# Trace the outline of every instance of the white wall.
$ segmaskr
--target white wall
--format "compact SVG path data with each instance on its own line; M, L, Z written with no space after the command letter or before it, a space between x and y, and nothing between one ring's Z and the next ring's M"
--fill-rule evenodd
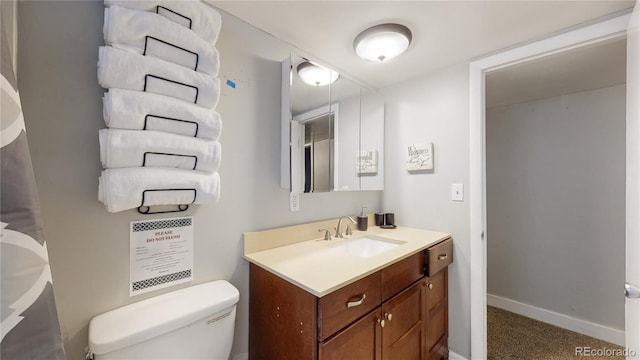
M487 176L487 293L616 329L624 330L624 298L620 290L624 281L625 207L625 85L489 109L486 116Z
M469 73L468 64L464 63L447 68L429 76L384 89L385 105L385 189L383 195L383 210L396 213L396 221L399 225L450 232L454 242L454 262L449 269L449 348L468 359L470 351L469 214L468 202L451 202L451 183L469 184ZM419 141L432 141L434 145L434 172L407 173L405 162L407 145Z
M100 172L98 130L103 127L101 100L103 91L97 84L96 69L98 46L102 44L103 3L99 1L18 2L19 55L19 83L43 214L56 298L68 360L83 359L89 320L95 315L178 287L129 298L128 293L129 265L129 221L171 216L141 216L134 210L109 215L97 199L97 180ZM221 169L222 195L219 204L192 207L185 215L194 215L195 231L194 284L220 279L229 279L241 293L233 354L246 353L248 344L248 264L243 258L242 233L358 213L361 204L375 210L381 206L381 192L348 192L301 195L301 212L288 212L288 191L280 189L280 61L291 51L286 45L232 17L223 14L223 26L218 46L221 56L221 78L223 85L228 77L237 84L236 90L224 85L218 109L223 118L224 128L221 140L224 155Z

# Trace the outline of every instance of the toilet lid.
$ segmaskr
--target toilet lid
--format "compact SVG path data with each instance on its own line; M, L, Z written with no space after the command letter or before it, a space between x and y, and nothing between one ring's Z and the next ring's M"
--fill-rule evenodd
M227 281L219 280L198 285L167 293L131 304L94 317L89 324L89 345L92 352L96 354L103 354L115 351L148 340L192 323L233 306L239 301L239 291Z

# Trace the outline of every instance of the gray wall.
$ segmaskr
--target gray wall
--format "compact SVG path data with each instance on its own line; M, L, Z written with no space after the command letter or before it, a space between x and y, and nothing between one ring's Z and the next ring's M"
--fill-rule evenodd
M454 245L454 262L449 268L449 347L455 352L467 358L471 356L470 333L469 207L467 198L464 202L451 202L451 183L469 184L469 68L467 62L441 70L434 74L383 90L386 102L385 113L385 190L383 194L384 210L396 213L396 222L401 225L452 233ZM432 141L434 145L434 171L419 173L408 173L405 166L407 147L411 142Z
M184 285L130 298L128 294L129 264L129 221L172 216L142 216L133 210L110 215L97 200L97 180L100 172L98 130L103 127L101 100L103 90L97 85L96 70L98 46L102 44L103 3L90 1L43 2L20 1L18 6L19 48L19 83L43 213L55 292L68 359L82 359L87 341L88 322L95 315ZM225 278L239 288L241 294L233 354L246 353L248 345L248 264L242 257L242 232L290 225L357 213L362 204L372 210L381 208L381 192L348 192L301 195L301 211L292 213L288 211L288 191L280 189L280 62L290 51L287 45L223 13L223 26L218 46L221 56L221 80L232 79L237 85L236 89L224 86L218 109L224 120L224 129L221 139L224 155L221 169L222 195L219 204L192 207L185 215L193 215L195 226L194 284Z
M487 218L488 293L617 329L624 329L624 298L620 292L624 281L625 191L625 85L613 87L490 109L487 113Z
M17 0L2 0L0 3L0 11L1 17L0 22L4 28L7 37L14 69L14 72L17 73L17 11Z

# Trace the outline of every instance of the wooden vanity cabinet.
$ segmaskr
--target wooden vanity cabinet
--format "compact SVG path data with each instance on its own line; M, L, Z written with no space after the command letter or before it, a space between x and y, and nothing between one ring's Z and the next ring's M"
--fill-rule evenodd
M433 274L428 273L430 257L428 251L421 251L329 294L319 298L267 271L254 264L250 264L249 359L338 359L342 360L357 359L393 360L432 359L448 358L447 339L447 271L446 264ZM433 246L442 246L442 242ZM444 248L437 248L441 253ZM448 255L449 264L452 258Z

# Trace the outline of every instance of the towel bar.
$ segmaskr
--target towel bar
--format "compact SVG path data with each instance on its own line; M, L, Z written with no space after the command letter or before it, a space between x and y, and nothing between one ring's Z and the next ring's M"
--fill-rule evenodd
M199 60L199 54L195 52L173 44L155 37L147 35L146 37L145 35L145 42L143 51L143 55L146 56L148 51L149 39L154 40L159 42L189 53L195 56L195 64L193 68L194 71L197 71ZM170 61L170 60L159 57L160 58L164 60Z
M160 5L156 6L156 13L160 15L164 16L175 21L177 23L189 28L190 29L192 29L192 19L175 11L172 10ZM161 9L165 10L169 12L187 20L188 22L188 26L185 25L180 23L181 22L176 21L175 17L169 17L165 15L170 15L170 14L161 15Z
M147 192L175 191L189 191L193 192L193 199L190 204L195 203L197 194L196 189L192 188L178 188L174 189L148 189L143 191L142 196L142 200L141 204L137 209L138 212L145 215L152 214L170 213L177 212L181 212L185 211L189 208L189 204L174 204L178 206L177 210L159 211L151 212L151 205L145 205L146 196ZM171 205L170 203L166 205Z
M172 153L156 152L144 152L142 165L143 167L147 166L148 155L173 156L175 157L192 158L194 161L193 166L190 170L196 170L198 159L198 157L194 155L188 155Z
M176 96L169 94L165 93L161 91L148 91L148 87L150 87L150 83L149 79L156 79L168 82L174 84L190 88L195 90L195 97L192 103L197 103L199 92L198 87L180 82L173 80L150 74L146 74L144 78L144 84L143 91L155 93L168 96ZM180 99L189 100L189 97L180 97Z
M152 129L148 129L148 123L150 123L149 119L153 119L155 118L164 120L175 121L186 123L189 123L195 125L195 129L193 137L197 137L199 129L199 125L197 122L193 121L167 117L156 115L151 114L147 114L144 119L143 129L141 130L154 130Z

